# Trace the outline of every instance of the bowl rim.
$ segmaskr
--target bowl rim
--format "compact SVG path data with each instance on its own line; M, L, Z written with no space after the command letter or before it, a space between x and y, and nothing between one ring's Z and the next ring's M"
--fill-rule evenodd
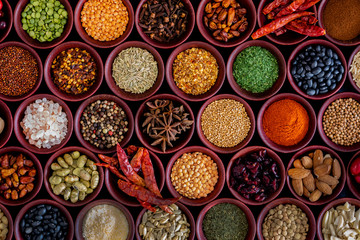
M0 209L4 214L7 217L8 221L8 232L5 240L11 240L13 238L14 230L14 224L13 219L9 211L4 205L0 204Z
M209 44L204 42L198 41L190 41L192 42L187 42L181 45L174 49L168 58L166 64L166 70L165 68L166 75L166 79L169 86L173 93L182 98L188 101L195 101L193 102L203 101L212 97L219 91L223 84L225 79L226 72L226 68L224 60L220 52L216 48ZM206 92L202 94L198 95L193 95L185 93L181 89L176 86L173 75L173 64L178 54L192 48L200 48L210 52L212 56L216 59L218 66L218 71L219 69L218 75L216 81L212 87Z
M308 40L298 45L292 52L287 61L287 67L286 71L287 73L287 77L293 89L300 95L305 98L312 100L323 100L330 97L334 95L340 90L344 83L346 79L347 74L347 63L344 55L340 49L334 44L326 40L320 39L311 39L313 40ZM308 95L299 88L295 82L294 78L292 77L291 70L292 62L297 55L306 47L312 45L319 45L324 46L328 48L331 48L338 56L344 68L344 71L343 76L340 82L338 82L336 88L328 92L328 93L316 95L312 96Z
M277 153L269 148L261 146L249 146L245 148L244 148L239 151L232 157L227 166L226 173L226 180L227 186L233 196L238 200L248 205L258 206L267 204L277 198L282 191L285 185L286 179L286 172L284 164L282 160ZM280 172L280 181L278 189L269 197L265 200L261 202L258 202L253 200L247 199L242 196L237 192L230 186L230 181L231 171L235 161L240 157L243 156L259 151L260 150L266 150L268 154L268 155L272 155L275 157L271 157L278 165Z
M355 181L350 169L352 164L360 155L360 151L357 151L350 160L347 166L346 172L347 178L346 180L347 184L347 185L354 196L359 200L360 198L360 192L354 184Z
M265 100L275 95L282 87L285 81L286 77L286 67L287 65L284 56L278 48L274 45L272 43L261 40L251 40L243 43L236 47L231 53L228 59L227 64L226 73L227 71L227 78L230 85L233 91L240 96L246 99L254 101L260 101ZM258 96L255 94L245 90L240 87L237 83L233 74L233 66L237 56L245 49L253 46L259 46L267 50L277 59L279 68L279 74L278 78L271 88L262 93ZM275 85L279 82L278 86Z
M6 124L4 129L3 131L0 135L2 139L0 141L0 149L5 146L11 137L13 130L14 127L13 118L11 111L7 104L1 100L0 101L0 110L2 109L4 110L1 115L2 116L5 123ZM4 143L1 143L2 142Z
M7 25L7 29L5 33L1 38L0 36L0 44L3 40L7 39L6 38L9 34L11 30L13 25L14 17L13 12L11 6L8 1L9 0L2 0L3 4L3 7L6 7L8 11L9 15L9 22L7 22L8 26Z
M93 95L100 87L103 80L104 70L102 59L95 49L88 45L82 42L74 41L71 41L62 43L53 49L48 55L45 61L44 66L44 79L47 86L52 93L63 100L73 102L81 101ZM83 93L78 95L74 95L68 94L62 91L54 84L53 79L51 72L51 66L54 59L62 52L72 48L80 48L87 51L92 57L96 63L97 67L97 74L96 79L94 83L89 90Z
M355 56L359 51L360 53L360 45L356 47L351 54L348 61L348 78L351 84L356 91L360 93L360 89L356 84L354 80L351 72L350 71L351 66Z
M162 84L164 79L164 63L160 54L155 48L148 44L144 42L136 41L128 41L121 44L111 51L111 53L109 54L105 63L105 79L108 86L115 95L123 99L130 101L137 101L144 100L149 97L153 95L158 91ZM131 47L137 47L146 50L152 54L154 58L158 65L158 74L157 78L152 87L144 92L145 93L137 94L131 93L119 88L116 83L112 75L112 67L114 60L118 55L122 51Z

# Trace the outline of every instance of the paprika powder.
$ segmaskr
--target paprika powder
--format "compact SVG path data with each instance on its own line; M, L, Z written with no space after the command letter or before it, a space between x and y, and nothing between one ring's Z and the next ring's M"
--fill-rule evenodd
M309 116L306 110L302 105L295 101L290 99L283 99L272 104L266 109L263 118L263 128L267 137L276 144L284 146L291 146L295 145L301 141L305 136L308 131L309 125Z

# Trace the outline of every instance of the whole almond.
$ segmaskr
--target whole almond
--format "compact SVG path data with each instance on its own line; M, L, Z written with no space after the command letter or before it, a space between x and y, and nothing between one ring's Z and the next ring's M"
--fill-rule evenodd
M323 164L324 159L323 154L323 152L321 150L317 149L316 151L315 149L313 160L313 164L314 168L315 168L320 165Z
M305 156L301 158L302 165L306 168L309 169L313 167L313 161L310 157L306 156Z
M332 174L336 179L340 179L341 175L341 167L339 161L336 159L334 159L332 167Z
M310 170L306 169L297 168L293 168L288 170L289 177L293 179L302 179L308 176L311 172Z
M308 198L309 198L311 194L304 186L303 188L303 195Z
M303 194L303 184L301 179L292 179L292 184L293 188L297 195L302 196Z
M329 174L331 169L331 166L330 166L326 164L321 164L314 168L314 174L318 177Z
M332 166L333 162L333 159L330 157L326 157L328 158L324 158L324 162L322 163Z
M325 154L323 158L325 159L328 158L332 158L330 154L328 153L326 154Z
M337 185L339 183L338 179L335 178L335 177L328 175L324 175L319 177L318 176L318 180L319 180L326 183L326 184L331 185Z
M309 192L313 192L315 189L315 180L312 174L309 174L308 176L302 179L304 186Z
M304 167L299 159L296 159L293 164L295 168L304 168Z
M320 190L316 189L315 191L311 193L309 199L311 202L315 202L319 200L319 199L322 195L322 192Z
M319 190L326 195L331 195L332 193L332 188L326 183L321 181L317 181L316 184L316 186L318 189Z

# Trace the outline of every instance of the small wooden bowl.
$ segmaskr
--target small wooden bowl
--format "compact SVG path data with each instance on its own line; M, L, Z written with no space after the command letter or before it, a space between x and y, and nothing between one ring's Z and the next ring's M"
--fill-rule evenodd
M360 151L356 152L349 162L347 166L347 186L349 187L350 191L356 198L360 200L360 191L359 186L360 184L356 182L354 177L351 173L350 169L352 164L360 155Z
M5 29L0 31L0 43L7 37L11 30L13 23L13 14L11 6L8 1L9 0L2 0L3 6L2 10L0 10L4 12L4 14L5 14L3 19L0 20L5 20L5 21L7 25Z
M4 102L0 100L0 117L2 117L5 123L5 126L2 133L0 135L0 149L7 143L10 138L13 131L13 119L12 114L10 109L5 102Z
M350 82L354 89L360 93L360 89L356 84L353 77L351 72L350 71L351 65L353 61L355 56L360 50L360 44L359 46L355 48L350 57L348 61L348 78Z

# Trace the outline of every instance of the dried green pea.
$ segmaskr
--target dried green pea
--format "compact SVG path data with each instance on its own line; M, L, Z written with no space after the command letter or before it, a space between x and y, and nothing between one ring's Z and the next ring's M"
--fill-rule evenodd
M73 175L80 176L80 173L82 169L80 168L75 168L72 173Z
M70 200L72 203L76 203L78 201L79 195L79 191L75 189L74 189L71 191Z
M53 176L49 178L49 182L52 184L56 185L60 184L63 180L60 176Z
M80 182L84 184L87 188L90 188L90 182L88 181L86 181L82 179L80 179Z
M89 174L93 174L91 173L94 171L89 168L84 168L84 170L88 172Z
M57 185L53 188L53 192L55 195L59 195L66 189L66 185L65 183L61 183Z
M67 176L70 172L72 170L68 169L59 169L61 170L56 170L55 173L55 175L63 177Z
M80 156L80 152L79 151L75 151L71 153L71 157L74 159L78 159Z
M73 162L73 164L71 165L73 168L77 168L78 167L77 162L78 161L74 159Z
M54 162L54 163L51 164L51 169L54 171L62 169L62 168L59 164Z
M81 191L85 192L87 189L87 188L83 183L79 182L74 182L72 186L76 189L80 191L81 193Z
M87 156L85 155L81 155L77 160L77 165L79 168L83 168L85 165L87 160Z
M86 192L80 191L79 196L79 200L82 201L84 200L86 196Z
M57 160L57 161L62 168L68 168L69 166L62 157L58 157ZM65 158L66 153L64 156Z
M71 154L64 154L64 159L65 161L68 165L72 165L73 163L73 158L69 155Z
M94 189L98 186L99 182L99 173L97 171L93 171L91 181L90 187L93 189Z
M66 176L64 180L65 180L65 182L71 183L79 181L79 177L74 175L69 175L67 176Z
M92 160L88 159L86 163L86 166L90 168L90 169L94 171L97 170L97 167Z
M91 176L86 170L82 169L81 168L79 175L80 178L84 180L89 181L91 180Z
M71 192L71 188L67 187L64 192L64 196L63 194L64 198L64 200L67 200L65 201L69 200Z
M86 192L87 194L91 194L93 191L93 189L89 188L88 188Z

